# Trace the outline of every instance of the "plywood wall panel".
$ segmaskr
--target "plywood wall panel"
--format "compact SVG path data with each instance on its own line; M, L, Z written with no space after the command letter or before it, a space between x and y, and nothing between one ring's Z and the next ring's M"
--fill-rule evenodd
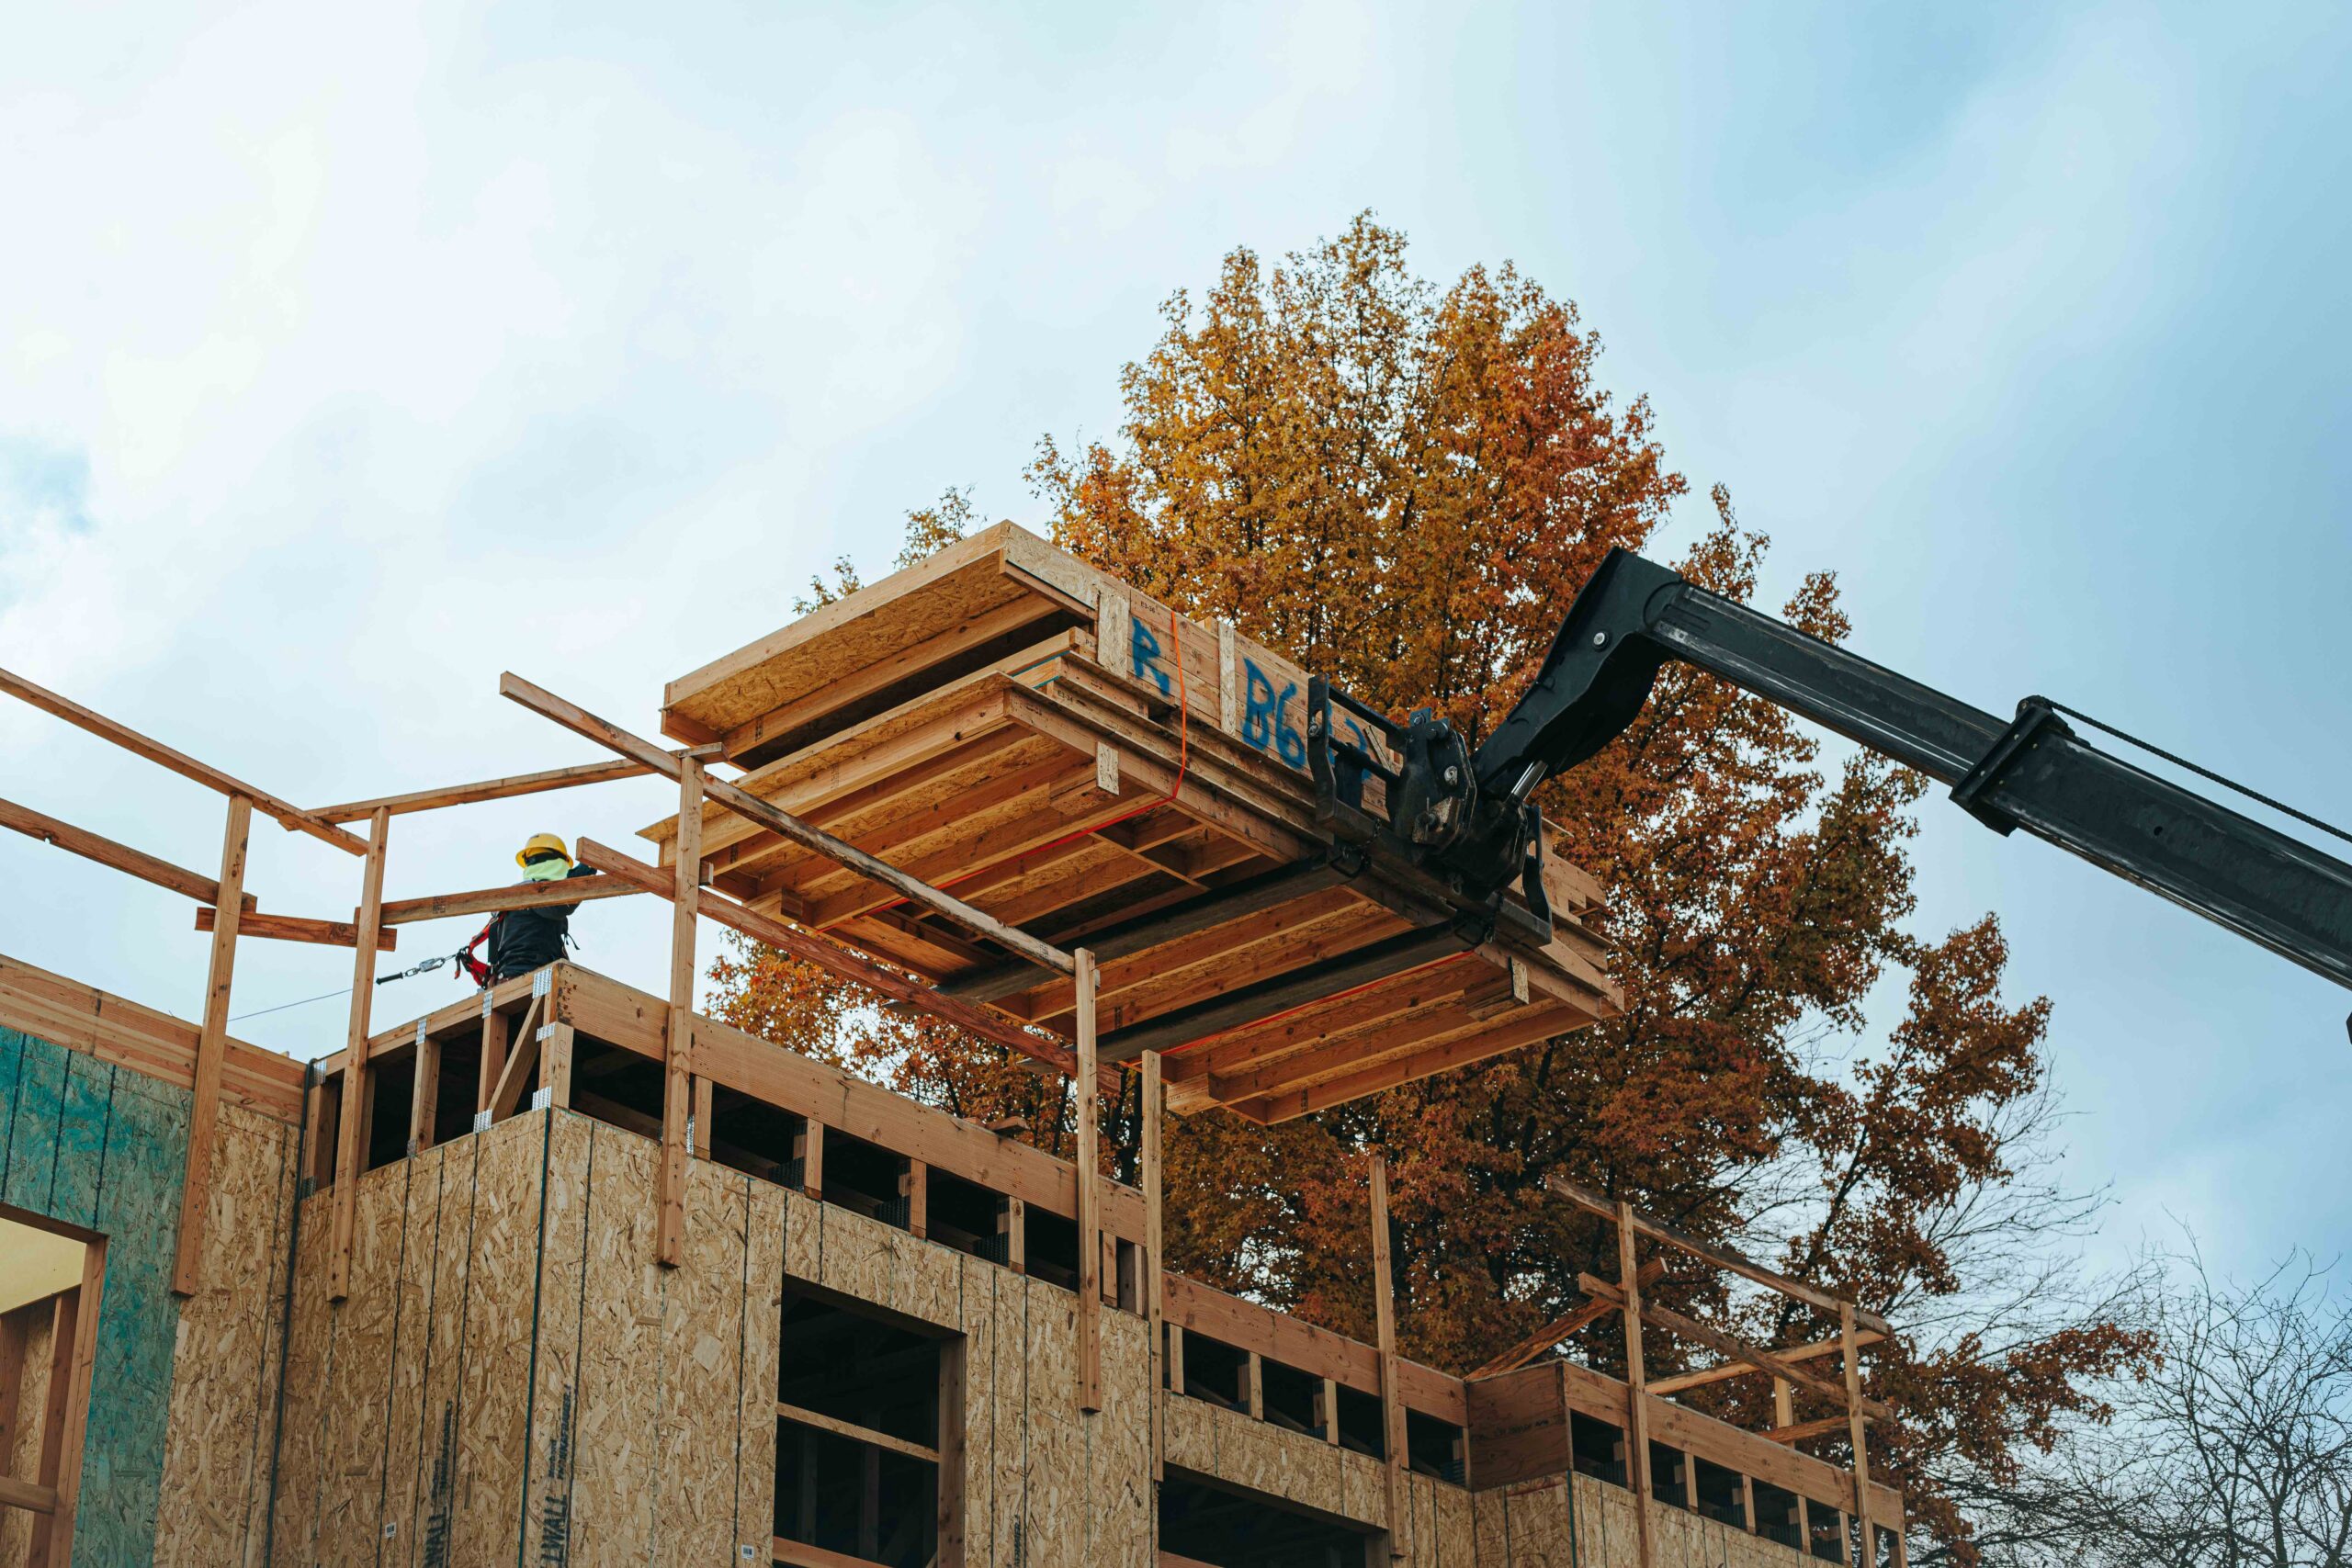
M776 1454L774 1404L779 1384L780 1324L784 1274L786 1191L765 1181L747 1181L748 1231L742 1270L744 1307L743 1311L736 1518L740 1543L764 1551L774 1521Z
M528 1410L523 1560L554 1568L569 1561L576 1448L574 1444L587 1237L585 1218L592 1174L594 1122L566 1111L549 1111L541 1228L541 1259Z
M442 1168L447 1159L447 1146L429 1149L410 1161L391 1325L390 1362L385 1385L382 1479L378 1507L379 1539L369 1561L379 1563L405 1563L413 1551L425 1448L424 1408L433 1327L433 1302L439 1264L438 1231L443 1200Z
M232 1101L221 1104L198 1290L180 1306L164 1474L158 1498L155 1559L158 1564L244 1565L259 1562L264 1540L287 1258L295 1175L296 1129Z
M458 1393L455 1472L446 1567L514 1560L519 1550L540 1237L541 1199L549 1112L527 1112L472 1136L480 1145Z
M399 1532L384 1552L385 1568L446 1568L456 1498L457 1451L477 1198L477 1168L481 1141L469 1136L438 1146L432 1252L423 1332L413 1341L421 1349L413 1475L401 1498L388 1499L388 1517L400 1517ZM395 1503L406 1511L397 1517L390 1511Z
M747 1241L747 1177L707 1162L694 1161L688 1170L684 1256L669 1281L659 1355L662 1379L655 1540L657 1562L724 1562L735 1555L744 1258Z
M652 1562L656 1491L649 1479L654 1469L664 1366L661 1355L666 1293L673 1273L655 1264L654 1172L659 1145L600 1124L593 1128L578 1385L576 1401L571 1552L572 1568L616 1568Z
M334 1198L327 1189L301 1202L281 1409L278 1419L277 1459L274 1485L273 1563L305 1564L315 1561L322 1489L324 1425L330 1405L327 1391L332 1370L334 1321L326 1300L326 1256Z
M380 1543L393 1366L393 1343L401 1310L401 1281L413 1165L405 1160L360 1175L353 1204L353 1240L348 1297L334 1306L334 1354L322 1436L320 1527L315 1556L322 1568L374 1568Z

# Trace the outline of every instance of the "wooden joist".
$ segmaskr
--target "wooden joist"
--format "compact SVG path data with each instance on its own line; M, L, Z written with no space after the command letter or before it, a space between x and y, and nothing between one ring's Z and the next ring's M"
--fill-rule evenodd
M257 809L291 829L305 832L357 857L368 852L366 842L324 818L236 779L6 670L0 668L0 691L225 795L244 797Z
M208 907L220 901L218 881L5 799L0 799L0 825L154 885L177 892ZM257 903L252 894L240 894L240 908L251 912Z

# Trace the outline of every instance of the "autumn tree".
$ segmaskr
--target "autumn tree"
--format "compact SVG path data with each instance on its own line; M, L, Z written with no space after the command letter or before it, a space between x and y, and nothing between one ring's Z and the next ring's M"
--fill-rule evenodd
M2005 945L1991 916L1936 939L1913 933L1909 840L1924 781L1872 756L1829 752L1784 712L1703 675L1670 668L1626 735L1540 795L1574 860L1601 879L1623 1016L1507 1056L1268 1130L1220 1114L1179 1120L1167 1137L1170 1267L1368 1338L1364 1168L1377 1151L1394 1172L1403 1344L1418 1359L1466 1371L1577 1301L1576 1274L1613 1269L1613 1240L1544 1190L1555 1172L1632 1201L1686 1230L1770 1254L1783 1268L1898 1317L1926 1310L1937 1332L1873 1351L1871 1378L1905 1417L1885 1452L1928 1538L1966 1553L1967 1525L1949 1500L1959 1474L2001 1474L2064 1418L2098 1416L2086 1382L2131 1364L2145 1342L2094 1314L1993 1309L1985 1270L2035 1250L2085 1211L2042 1179L2048 1004L2004 996ZM1474 267L1443 289L1411 273L1404 237L1364 216L1336 239L1275 266L1236 250L1204 297L1171 296L1158 344L1120 377L1125 420L1114 442L1041 444L1029 470L1058 543L1200 619L1224 619L1394 714L1432 705L1476 739L1507 712L1578 587L1611 546L1650 547L1687 493L1655 439L1646 401L1619 402L1597 380L1600 344L1573 307L1511 268ZM996 1048L894 1016L840 1030L841 996L763 957L723 966L721 998L738 1021L829 1051L935 1102L1023 1112L1049 1145L1067 1136L1067 1090L1010 1069ZM1657 1289L1667 1304L1774 1343L1834 1326L1687 1268ZM1693 581L1741 602L1753 599L1767 545L1715 491L1711 522L1676 563ZM1815 572L1781 609L1793 625L1836 641L1849 631L1830 575ZM1872 1042L1865 1003L1884 981L1908 995L1894 1030ZM1614 1330L1594 1329L1572 1351L1600 1366L1619 1357ZM1728 1383L1713 1392L1728 1414L1754 1416L1758 1392ZM963 497L912 516L917 536L934 541ZM1679 1347L1654 1340L1654 1364L1671 1366ZM1117 1148L1133 1106L1110 1122Z

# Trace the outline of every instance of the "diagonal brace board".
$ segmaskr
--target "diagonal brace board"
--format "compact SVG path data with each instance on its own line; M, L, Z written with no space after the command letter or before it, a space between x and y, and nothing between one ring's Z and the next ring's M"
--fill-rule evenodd
M1848 1390L1760 1348L1750 1345L1665 1307L1644 1301L1638 1308L1644 1322L1699 1344L1848 1407ZM1593 1299L1622 1310L1626 1298L1612 1285L1588 1274L1579 1274L1578 1284ZM1854 1407L1874 1418L1891 1419L1894 1412L1883 1403L1858 1395Z
M1022 1029L1004 1019L873 961L837 942L798 930L721 897L707 894L699 900L700 912L751 938L868 987L893 1000L904 1002L1068 1075L1076 1073L1077 1058L1066 1046ZM592 840L582 839L576 843L580 863L661 896L671 891L668 874Z
M1730 1247L1692 1237L1637 1210L1629 1210L1631 1224L1638 1233L1684 1251L1744 1278L1833 1314L1847 1303L1831 1293L1764 1267ZM1618 1205L1555 1173L1545 1179L1546 1189L1588 1212L1614 1222L1618 1216ZM1893 1325L1880 1314L1856 1307L1856 1323L1883 1336L1893 1336Z
M1025 933L731 784L711 779L704 784L707 798L753 822L879 883L1025 958L1074 976L1077 964L1070 953ZM501 677L501 694L673 780L679 779L684 764L666 749L636 736L507 671Z
M1467 1375L1473 1379L1499 1375L1516 1370L1553 1348L1575 1334L1618 1309L1615 1303L1591 1300L1557 1318ZM1655 1258L1639 1269L1640 1284L1645 1288L1657 1282L1666 1274L1664 1261ZM1647 1384L1653 1392L1664 1392L1667 1379Z
M314 814L236 779L6 670L0 668L0 690L112 743L224 795L247 798L255 809L277 820L288 829L303 831L358 857L369 853L367 841Z

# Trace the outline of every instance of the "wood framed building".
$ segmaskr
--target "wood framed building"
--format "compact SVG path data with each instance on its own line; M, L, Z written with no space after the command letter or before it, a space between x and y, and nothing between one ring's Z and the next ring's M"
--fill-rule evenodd
M302 809L2 670L0 689L226 796L221 872L210 878L3 800L0 824L195 901L211 959L196 1024L0 955L0 1264L47 1248L65 1274L0 1296L0 1565L750 1562L901 1568L1671 1565L1902 1562L1900 1495L1799 1450L1821 1424L1742 1431L1667 1397L1726 1375L1766 1375L1836 1404L1851 1452L1867 1455L1860 1354L1889 1325L1632 1211L1562 1188L1617 1224L1619 1276L1583 1282L1589 1305L1468 1379L1398 1354L1382 1166L1369 1166L1367 1256L1380 1327L1363 1344L1168 1271L1160 1249L1162 1112L1280 1122L1581 1028L1622 1003L1587 919L1600 893L1537 823L1523 877L1481 905L1344 828L1385 805L1382 721L1229 627L1204 626L1004 524L669 684L657 744L510 673L503 694L617 754L616 761ZM708 918L1072 1079L1077 1157L1067 1161L695 1012L697 931ZM671 904L669 987L659 996L559 962L388 1027L371 1015L375 963L406 924L640 893ZM656 863L581 839L594 880L383 898L393 818L650 773L676 783L677 812L645 829ZM320 942L353 951L348 1018L304 1065L228 1034L234 958L241 940ZM1841 1316L1839 1340L1773 1352L1645 1303L1641 1247L1675 1248ZM243 876L254 811L358 860L358 900L348 920L265 912ZM1138 1187L1110 1180L1096 1119L1106 1077L1133 1073L1143 1089ZM1623 1323L1628 1378L1613 1380L1549 1352L1603 1314ZM1644 1325L1726 1356L1723 1368L1645 1382Z

